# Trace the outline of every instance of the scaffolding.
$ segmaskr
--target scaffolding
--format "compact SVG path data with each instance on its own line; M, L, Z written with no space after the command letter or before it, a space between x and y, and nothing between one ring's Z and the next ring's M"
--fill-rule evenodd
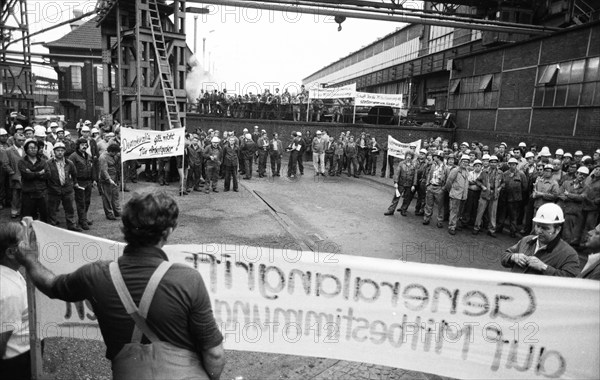
M185 41L185 0L176 0L168 5L162 0L102 0L97 4L98 24L101 29L102 45L103 84L105 115L118 119L123 125L138 129L165 130L185 126L186 95L185 84L187 65L187 47ZM115 91L118 104L111 104L112 95Z
M34 98L33 94L34 86L31 65L30 37L28 26L28 16L26 0L2 0L0 14L0 115L3 123L0 127L10 126L11 121L26 124L33 114Z

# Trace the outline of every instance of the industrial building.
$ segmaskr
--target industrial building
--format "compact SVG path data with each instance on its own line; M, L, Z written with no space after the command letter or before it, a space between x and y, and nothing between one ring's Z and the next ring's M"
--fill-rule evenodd
M451 113L456 126L455 137L461 140L517 143L521 140L556 146L559 140L562 146L595 149L600 143L600 75L598 71L598 62L600 58L600 24L598 20L600 5L596 1L592 5L579 1L537 1L498 2L495 9L489 2L465 1L453 1L459 5L440 10L440 3L425 2L423 12L431 12L479 15L486 14L515 25L535 26L546 29L516 32L480 28L477 24L471 29L453 27L450 21L447 25L410 24L362 48L306 77L302 83L308 86L335 87L355 83L358 91L404 95L406 108L426 106Z

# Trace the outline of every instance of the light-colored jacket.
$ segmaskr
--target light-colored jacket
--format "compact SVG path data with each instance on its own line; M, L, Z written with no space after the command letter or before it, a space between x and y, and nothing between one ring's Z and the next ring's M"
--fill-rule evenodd
M448 191L451 198L462 200L466 200L468 193L468 170L460 167L456 167L451 170L447 179L445 187L446 191Z

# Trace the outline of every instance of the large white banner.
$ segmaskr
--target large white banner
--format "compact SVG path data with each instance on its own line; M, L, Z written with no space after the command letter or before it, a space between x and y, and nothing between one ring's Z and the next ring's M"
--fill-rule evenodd
M177 128L165 131L141 130L129 128L121 128L121 157L123 162L130 160L179 156L184 155L185 143L185 128Z
M414 150L415 154L415 159L421 147L421 139L415 141L410 143L403 143L395 139L390 135L388 135L388 155L393 157L404 158L406 152L410 150L410 145L416 145L416 149Z
M482 379L598 379L600 375L600 283L589 280L547 277L331 254L220 244L166 246L165 251L171 261L192 266L200 272L210 293L214 314L224 336L226 349L310 356L371 363L459 378ZM64 230L36 222L34 226L40 247L40 261L55 273L68 273L85 264L99 260L115 260L122 252L122 244ZM101 339L94 313L87 302L71 304L49 299L37 291L38 330L42 338L54 336Z
M355 106L387 106L397 108L402 108L402 94L382 94L372 93L356 92L355 101Z
M348 98L354 98L356 91L356 83L348 85L339 87L323 88L311 88L309 91L309 97L312 99L325 99Z

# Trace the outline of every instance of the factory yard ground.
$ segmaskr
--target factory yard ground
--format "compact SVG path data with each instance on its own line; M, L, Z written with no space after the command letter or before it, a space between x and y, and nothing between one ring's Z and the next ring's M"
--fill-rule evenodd
M504 234L495 239L483 236L475 237L466 231L450 237L445 229L422 225L422 218L411 213L405 218L398 213L392 217L383 216L393 194L392 179L364 175L361 179L342 177L315 177L311 164L307 162L304 176L292 180L284 177L253 178L249 181L241 180L240 192L223 192L221 180L218 193L193 192L186 196L179 196L175 182L168 187L142 181L128 185L132 192L125 193L125 200L135 191L166 191L176 197L180 208L179 224L169 243L221 243L280 248L311 249L323 254L354 255L486 269L502 270L499 261L500 253L515 241ZM439 379L439 376L376 365L319 358L247 352L227 351L227 362L222 379L241 377L248 379ZM104 357L104 344L96 341L50 338L45 341L44 369L51 379L111 379L110 363ZM95 188L89 213L94 223L89 234L123 242L119 221L107 221L103 214L100 198ZM8 219L8 209L0 211L2 219ZM61 214L58 220L65 224Z

